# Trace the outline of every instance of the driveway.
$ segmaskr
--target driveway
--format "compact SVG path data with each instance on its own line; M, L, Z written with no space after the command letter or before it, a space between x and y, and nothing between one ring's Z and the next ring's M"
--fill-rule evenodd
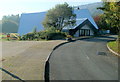
M1 58L0 59L0 63L2 62L2 66L0 66L0 73L1 71L1 67L2 69L2 80L21 80L19 79L26 80L43 80L44 69L44 65L46 60L48 56L51 52L54 47L59 44L65 41L59 40L56 40L52 41L12 41L14 42L10 41L3 41L1 46L0 44L0 48L2 48L2 61Z
M49 77L50 75L50 80L117 80L118 78L118 57L115 56L109 52L106 46L107 41L112 40L114 40L114 37L110 36L112 37L99 37L88 39L79 40L72 42L66 44L58 48L54 51L50 57L49 62L49 68L50 72Z

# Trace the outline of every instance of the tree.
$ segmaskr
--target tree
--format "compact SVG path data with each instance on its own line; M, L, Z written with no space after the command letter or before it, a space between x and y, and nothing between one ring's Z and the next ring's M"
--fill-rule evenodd
M110 26L106 23L105 19L104 14L100 14L102 15L95 16L94 19L100 30L109 30L110 28L109 29Z
M56 7L49 10L48 9L48 13L47 13L45 18L43 22L43 26L46 28L54 27L56 30L60 30L61 31L65 26L70 25L74 25L76 21L76 16L73 12L73 10L71 6L70 6L66 3L62 4L59 4L55 6Z
M110 25L112 29L116 29L118 34L118 50L119 48L118 53L120 53L120 22L119 24L120 18L120 1L114 0L113 0L110 2L104 2L107 0L103 0L104 4L104 6L97 9L100 9L104 11L104 16L106 19L105 18L106 23Z

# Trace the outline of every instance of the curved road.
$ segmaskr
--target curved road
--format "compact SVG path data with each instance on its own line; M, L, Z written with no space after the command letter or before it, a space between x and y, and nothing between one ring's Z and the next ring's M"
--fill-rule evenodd
M112 37L98 37L96 38L86 39L80 40L73 42L71 42L60 47L55 50L52 54L49 60L50 66L49 68L50 72L50 80L118 80L118 57L115 56L111 54L108 50L106 46L107 41L115 39Z

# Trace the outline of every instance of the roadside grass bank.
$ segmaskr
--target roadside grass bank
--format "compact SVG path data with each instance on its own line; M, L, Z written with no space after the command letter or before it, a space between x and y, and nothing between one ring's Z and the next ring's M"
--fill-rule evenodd
M118 53L118 42L116 41L110 41L112 42L108 42L108 44L107 44L110 49L117 53Z

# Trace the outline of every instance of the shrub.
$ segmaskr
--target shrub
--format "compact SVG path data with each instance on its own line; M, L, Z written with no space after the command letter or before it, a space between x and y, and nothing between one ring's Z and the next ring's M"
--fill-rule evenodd
M29 33L25 35L24 35L21 37L23 41L24 40L31 40L35 39L34 35L36 34L33 33Z
M72 36L70 35L65 36L68 38L72 38Z
M50 40L63 39L66 37L66 34L61 32L57 32L53 31L54 32L50 31L41 31L37 34L39 34L39 38L42 39Z
M55 28L53 27L51 27L47 29L46 30L34 33L29 33L25 35L24 35L21 37L23 41L24 40L37 40L35 39L39 40L41 39L52 40L61 39L65 39L66 35L64 32L60 32L59 30L55 30Z
M48 40L53 40L60 39L64 39L66 37L65 33L58 32L54 32L52 33L48 33L47 37L48 35Z

